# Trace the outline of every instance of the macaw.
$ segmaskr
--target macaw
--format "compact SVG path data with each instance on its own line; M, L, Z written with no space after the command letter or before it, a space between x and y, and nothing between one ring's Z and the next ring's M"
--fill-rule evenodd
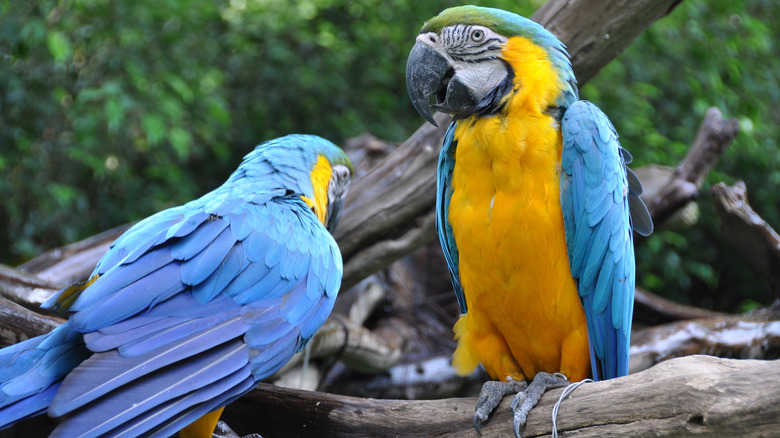
M69 320L51 332L0 350L0 428L44 412L63 419L50 437L168 437L180 430L179 437L210 438L224 406L246 393L285 364L295 352L301 350L327 318L335 302L343 270L339 248L329 232L336 227L353 171L345 152L327 140L311 135L290 135L258 145L222 186L198 199L158 213L134 225L114 242L85 284L65 288L45 303L44 307L67 310Z
M626 167L632 156L620 146L614 126L594 104L578 99L578 89L566 48L554 35L535 22L504 10L472 6L448 8L424 24L407 61L407 86L414 108L433 125L432 109L450 113L454 118L446 133L438 164L437 229L462 315L453 327L457 344L452 365L459 374L468 374L480 363L494 381L484 384L473 421L477 431L505 395L520 391L513 403L515 435L546 388L557 387L588 378L607 379L627 375L635 277L632 229L647 236L654 228L647 209L639 197L642 190L638 177Z

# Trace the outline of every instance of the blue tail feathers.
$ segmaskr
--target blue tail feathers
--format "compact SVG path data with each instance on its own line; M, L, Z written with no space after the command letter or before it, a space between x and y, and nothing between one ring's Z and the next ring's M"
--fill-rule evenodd
M67 322L48 334L27 340L0 350L0 430L23 419L43 413L49 406L64 376L91 354L85 347L81 334L74 332Z

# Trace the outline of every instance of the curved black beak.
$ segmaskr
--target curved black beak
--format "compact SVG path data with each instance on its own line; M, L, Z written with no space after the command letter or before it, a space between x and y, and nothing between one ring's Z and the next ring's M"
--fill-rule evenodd
M407 63L407 71L406 76L408 92L413 105L420 115L433 125L437 126L432 115L432 109L452 114L458 114L469 113L478 104L479 100L466 85L461 82L447 59L425 43L418 41L411 51ZM431 104L429 100L430 95L435 95L435 103Z
M429 95L438 94L446 85L445 76L452 69L447 59L426 44L418 41L411 50L407 63L406 78L408 93L412 103L417 112L430 123L436 126L429 102Z

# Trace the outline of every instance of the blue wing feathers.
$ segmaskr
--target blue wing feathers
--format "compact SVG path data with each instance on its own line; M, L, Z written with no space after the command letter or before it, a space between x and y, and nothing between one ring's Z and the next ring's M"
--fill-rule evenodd
M92 401L152 372L207 350L242 335L247 327L236 318L206 331L201 331L198 335L179 342L175 339L155 350L147 351L139 355L125 354L119 349L93 355L74 370L66 377L57 396L50 406L50 414L60 416L79 408Z
M192 293L195 299L201 303L205 303L211 300L228 286L249 264L248 258L244 255L243 244L238 241L231 249L229 253L217 269L206 280L201 282L192 288Z
M175 225L170 227L166 235L166 240L174 238L184 237L189 235L211 216L209 213L201 209L187 210L185 205L186 218L185 217Z
M171 254L174 259L183 261L192 259L202 251L211 245L213 242L222 232L229 225L227 221L221 219L208 220L204 222L194 230L176 242L171 248Z
M247 219L247 213L243 211L239 210L240 211L229 215L230 228L236 240L243 241L251 233L253 229L250 223Z
M124 288L141 278L159 269L172 261L170 248L164 247L148 251L145 255L130 262L118 265L105 272L88 288L88 292L83 292L71 307L71 309L76 310L87 307L99 301L112 294L117 290ZM50 299L49 302L54 302L54 299Z
M154 246L166 239L165 235L167 230L181 220L183 215L180 209L173 208L156 214L138 223L115 241L107 254L99 261L94 272L101 274L128 259L128 254L133 253L133 257L128 262L133 261Z
M230 230L226 227L220 234L213 239L208 246L194 257L182 264L180 276L183 283L192 286L198 285L204 281L220 266L236 243L235 238Z
M456 121L449 126L444 138L441 152L439 158L437 171L436 226L443 253L451 275L451 279L461 314L467 314L467 305L459 277L459 254L452 230L448 220L449 208L451 197L451 182L455 161L455 152L457 148L457 142L453 139L456 126Z
M79 299L74 304L72 309L78 311L70 316L70 322L81 331L92 331L125 319L152 305L165 300L184 290L185 286L180 279L180 267L178 263L171 263L141 278L132 284L121 289L112 295L86 308L79 305Z
M144 427L143 432L150 438L167 438L178 430L202 416L233 401L256 385L255 379L251 375L240 380L241 376L251 374L249 369L242 369L240 373L236 373L210 385L192 394L170 403L149 415L150 419L169 410L175 410L180 413L170 419L164 424L151 429ZM145 417L131 427L127 427L116 431L117 437L134 436L140 432L140 426L147 423ZM182 406L189 407L183 410Z
M644 205L638 197L641 192L641 185L635 175L624 166L632 157L619 145L614 127L600 110L589 102L577 101L566 110L561 125L563 138L561 200L572 274L578 281L578 288L586 315L593 367L594 379L605 379L627 374L628 352L631 313L633 308L634 280L633 242L631 233L632 223L628 205L632 202ZM653 229L648 214L642 218L644 230ZM631 208L631 213L638 209Z

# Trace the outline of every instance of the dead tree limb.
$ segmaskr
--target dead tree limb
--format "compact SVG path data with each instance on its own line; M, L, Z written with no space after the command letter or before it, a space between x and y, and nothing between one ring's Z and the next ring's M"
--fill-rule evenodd
M575 71L578 81L583 84L595 76L604 66L621 53L652 23L670 13L683 0L663 1L637 1L626 0L591 2L563 0L551 0L542 5L531 18L543 25L560 39L566 43L576 65Z
M746 359L780 359L780 321L776 310L765 310L754 314L724 316L670 323L635 331L631 341L629 373L637 373L665 360L697 354L707 354L725 358Z
M49 332L61 324L65 320L59 318L38 314L0 296L0 348Z
M629 370L631 374L642 371L663 361L698 354L714 355L719 357L739 359L780 359L780 309L763 309L740 315L722 315L686 321L677 321L652 327L636 329L632 333ZM381 374L375 376L355 375L334 381L328 388L329 392L362 397L423 399L452 397L478 394L480 385L488 376L481 371L464 377L456 375L450 364L452 350L447 354L441 354L430 359L409 364L398 365Z
M695 140L689 152L675 170L669 182L653 197L644 199L655 223L660 224L679 208L698 197L700 188L704 180L717 163L738 132L738 122L734 119L724 119L720 111L712 106L708 111L700 126Z
M85 280L93 270L99 260L107 251L113 241L133 224L126 224L103 232L83 240L61 247L52 249L15 268L0 265L0 296L31 308L38 308L51 294L72 283Z
M739 181L733 186L729 187L722 183L712 186L711 192L715 202L716 211L721 221L723 232L742 257L746 259L759 275L767 279L775 295L775 299L780 299L780 235L763 219L752 208L748 203L747 190L744 181Z
M622 378L583 385L564 401L558 414L558 430L569 436L587 437L620 436L731 436L749 437L772 436L780 427L780 361L722 359L709 356L692 356L664 362L648 370ZM417 401L363 399L260 385L258 389L229 406L223 416L228 424L239 433L259 432L264 436L305 437L311 436L332 437L478 437L472 426L476 398L463 398ZM528 417L528 426L521 432L524 437L550 436L551 430L551 409L563 389L548 391ZM484 437L512 436L511 397L507 397L482 429Z
M634 324L647 325L656 325L676 321L706 318L725 317L728 315L723 313L686 305L675 302L639 288L636 288L635 295Z

